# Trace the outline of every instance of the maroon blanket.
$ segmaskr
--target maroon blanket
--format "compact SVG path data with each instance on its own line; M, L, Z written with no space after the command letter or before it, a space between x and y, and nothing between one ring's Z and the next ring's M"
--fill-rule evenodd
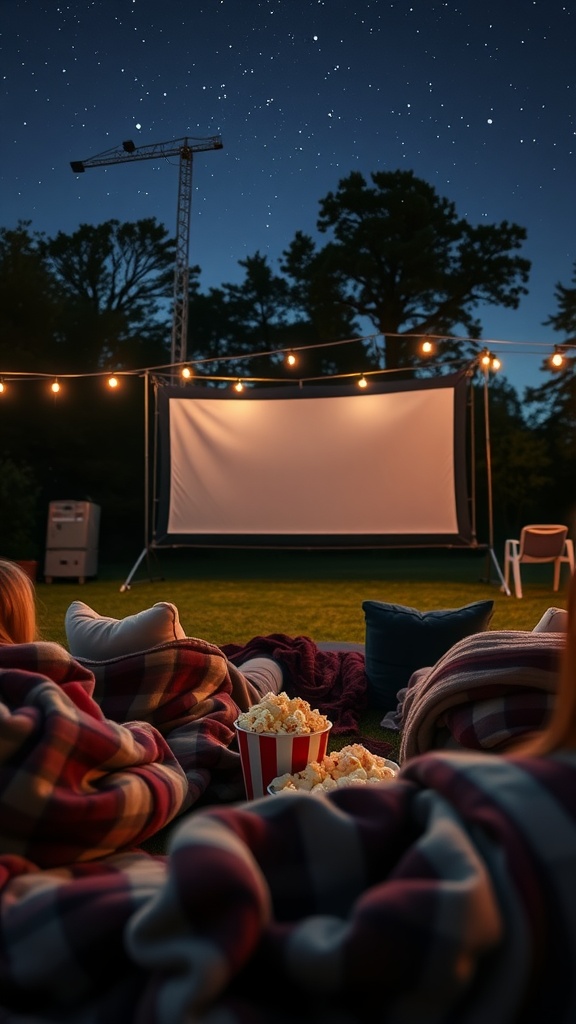
M249 658L264 655L276 659L285 669L285 688L288 693L302 697L328 717L333 723L333 734L359 733L359 717L367 706L367 684L364 654L353 651L321 651L313 640L306 636L291 637L284 634L272 634L253 638L246 645L232 644L225 645L221 648L233 664L240 665Z

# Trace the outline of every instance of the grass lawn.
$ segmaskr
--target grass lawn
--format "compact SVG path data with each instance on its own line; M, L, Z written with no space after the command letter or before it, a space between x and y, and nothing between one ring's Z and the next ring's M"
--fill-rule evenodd
M52 584L37 582L38 621L43 638L65 644L64 614L72 600L82 600L102 615L122 618L164 599L177 605L186 635L202 638L217 645L245 642L255 636L273 633L308 636L315 640L364 641L363 601L369 599L405 605L424 611L445 608L456 608L474 601L492 599L495 607L490 629L531 630L549 606L566 607L567 574L562 576L560 592L552 592L552 566L525 566L523 572L524 597L520 600L501 592L499 574L487 551L268 551L209 550L184 548L154 551L141 563L127 590L121 589L135 565L138 552L123 565L99 565L98 578L82 583L56 578ZM397 737L380 729L381 713L370 712L362 719L363 734L395 743ZM338 739L338 747L352 740L346 737Z
M523 569L524 597L520 600L501 592L499 575L486 551L439 551L261 551L182 549L157 550L141 563L126 592L120 591L138 557L121 565L99 565L98 577L80 585L76 580L56 579L51 584L37 583L39 625L45 639L65 643L64 614L71 601L81 599L101 614L121 618L165 599L177 605L186 634L218 644L244 642L254 636L275 632L309 636L316 640L364 641L363 600L370 599L406 605L423 610L456 608L473 601L491 599L495 602L491 629L531 629L549 606L565 607L567 574L562 576L560 592L552 591L552 566L527 566Z

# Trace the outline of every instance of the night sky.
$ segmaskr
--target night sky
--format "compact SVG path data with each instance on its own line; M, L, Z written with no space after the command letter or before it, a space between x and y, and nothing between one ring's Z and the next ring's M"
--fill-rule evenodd
M221 134L224 148L194 156L190 262L202 266L202 288L243 279L238 261L259 251L275 262L298 228L314 236L319 200L352 171L410 170L430 183L474 224L510 220L527 228L528 240L521 253L532 261L530 292L516 312L489 308L480 310L485 339L507 342L497 347L507 377L518 388L547 379L538 371L543 358L563 337L541 323L556 310L555 283L570 285L576 253L576 70L576 13L571 5L553 0L522 0L437 3L429 0L89 0L2 0L0 14L2 56L0 226L13 228L20 218L49 235L114 218L128 222L153 215L176 234L178 160L146 161L72 173L69 161L86 159L131 139L138 145Z

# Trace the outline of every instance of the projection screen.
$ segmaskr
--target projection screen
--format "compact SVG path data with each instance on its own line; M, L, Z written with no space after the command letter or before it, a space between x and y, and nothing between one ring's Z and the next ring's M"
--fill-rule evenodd
M467 382L464 373L393 384L371 384L365 391L349 386L311 386L247 387L241 394L207 386L161 387L158 392L159 482L154 545L198 545L319 547L416 545L463 546L472 544L467 477L466 428Z

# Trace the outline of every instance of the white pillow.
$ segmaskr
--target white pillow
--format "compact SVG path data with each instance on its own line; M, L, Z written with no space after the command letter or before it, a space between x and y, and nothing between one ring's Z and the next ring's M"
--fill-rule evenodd
M532 631L537 632L566 632L567 628L568 615L566 610L554 607L549 607L535 626Z
M186 635L180 623L178 610L175 605L167 602L159 602L147 609L119 620L102 616L82 601L76 600L71 603L65 615L65 628L70 654L74 657L98 661L119 657L146 650L157 645L177 639L183 639Z

